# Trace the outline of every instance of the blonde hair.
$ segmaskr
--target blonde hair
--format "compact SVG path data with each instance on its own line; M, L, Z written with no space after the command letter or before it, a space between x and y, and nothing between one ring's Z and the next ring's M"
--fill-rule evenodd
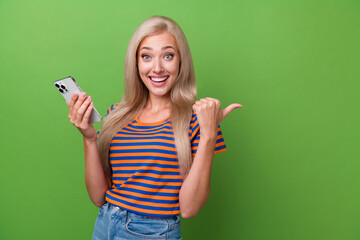
M132 36L127 49L125 60L124 80L125 88L124 94L120 102L117 106L103 121L98 139L98 145L99 153L103 168L109 184L111 187L112 172L109 160L109 155L110 143L117 132L128 124L132 122L134 118L140 114L141 110L146 106L149 94L148 90L141 80L139 76L137 65L137 54L138 48L141 42L145 37L165 32L170 33L175 39L177 43L180 57L179 75L171 90L171 118L180 169L180 174L185 178L191 168L192 162L192 156L189 135L189 126L192 114L192 106L196 101L196 84L192 58L189 46L185 36L178 24L169 18L161 16L153 16L142 23L136 30Z

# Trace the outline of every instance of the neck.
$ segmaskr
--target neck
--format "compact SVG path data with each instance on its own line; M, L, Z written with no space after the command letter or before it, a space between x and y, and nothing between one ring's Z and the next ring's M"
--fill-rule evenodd
M153 112L157 112L166 109L171 109L171 99L170 94L165 96L157 96L150 93L147 103L145 108L152 111Z

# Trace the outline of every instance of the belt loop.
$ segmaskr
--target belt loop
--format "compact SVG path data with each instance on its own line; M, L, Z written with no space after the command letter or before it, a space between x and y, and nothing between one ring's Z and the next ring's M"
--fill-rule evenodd
M123 214L124 212L123 219L123 224L125 225L127 223L128 211L124 209L123 210Z

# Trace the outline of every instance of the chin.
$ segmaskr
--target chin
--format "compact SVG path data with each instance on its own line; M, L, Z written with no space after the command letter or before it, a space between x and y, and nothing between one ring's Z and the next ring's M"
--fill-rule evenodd
M152 94L158 97L160 97L169 96L170 98L170 93L168 92L164 92L166 93L162 92L158 93L160 92L151 92Z

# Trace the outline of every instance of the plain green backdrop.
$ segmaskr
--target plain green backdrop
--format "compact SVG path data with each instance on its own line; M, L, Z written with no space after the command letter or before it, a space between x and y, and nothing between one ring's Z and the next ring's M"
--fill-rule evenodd
M182 235L185 240L231 239L250 240L360 240L360 154L359 149L360 2L355 0L319 1L244 0L234 1L186 1L56 0L0 0L0 62L1 130L0 182L1 190L0 239L90 239L98 210L89 200L84 183L84 165L81 135L69 122L65 102L53 85L53 81L72 75L94 100L95 106L103 116L110 105L120 100L123 92L123 64L128 41L138 25L152 15L165 15L177 21L187 36L194 60L199 98L212 97L220 99L223 107L237 101L245 106L241 109L235 109L221 124L228 151L215 156L212 173L211 197L195 219L182 219Z

